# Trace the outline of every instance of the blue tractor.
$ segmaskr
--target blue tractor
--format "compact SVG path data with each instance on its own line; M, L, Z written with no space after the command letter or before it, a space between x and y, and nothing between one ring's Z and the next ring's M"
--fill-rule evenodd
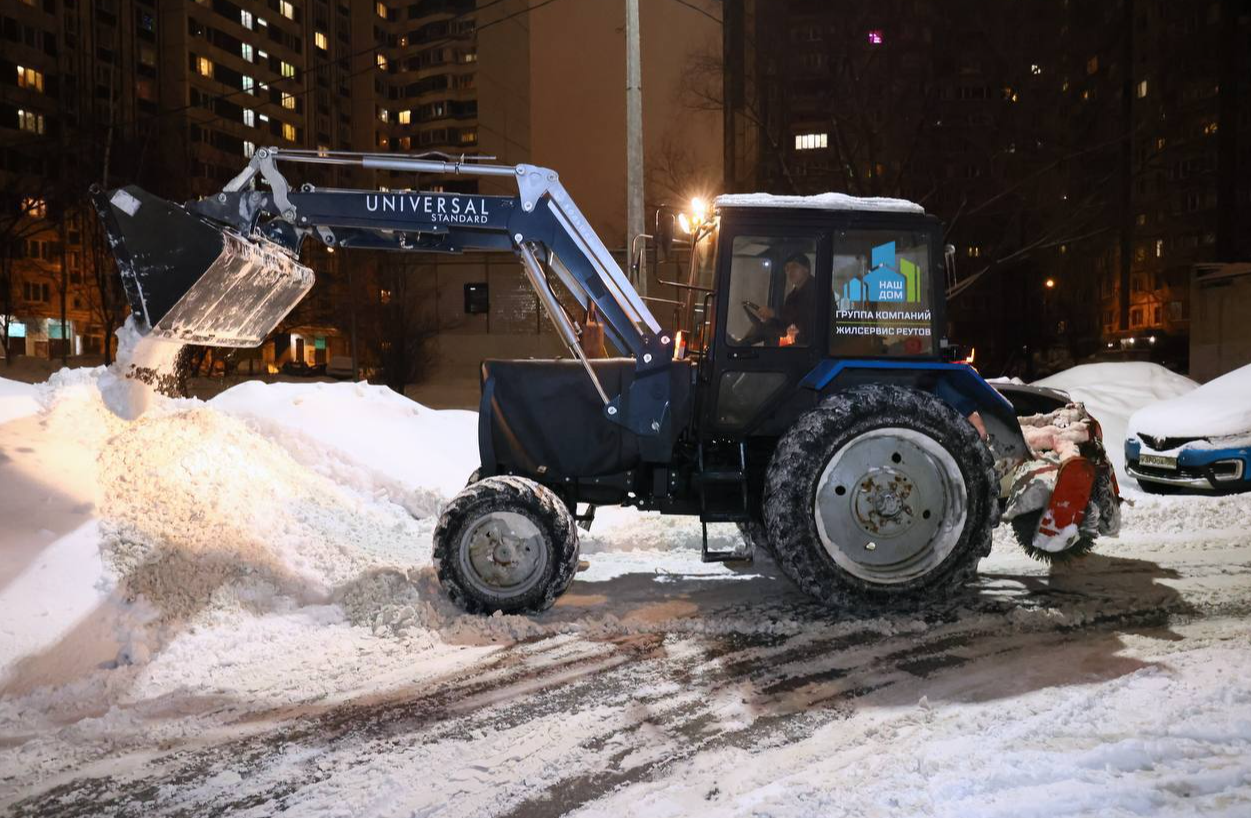
M435 534L435 556L443 589L466 611L519 613L544 611L569 587L579 564L577 525L589 525L598 506L613 505L700 517L707 561L750 558L753 548L767 549L797 586L823 602L915 603L950 594L973 578L1007 503L1012 475L1033 459L1012 404L966 364L952 362L945 339L942 229L939 221L908 201L819 196L722 195L711 212L688 220L690 263L670 299L645 299L592 230L551 169L461 162L437 155L352 154L266 148L218 195L178 206L133 187L94 193L137 321L149 334L185 343L257 346L312 286L312 272L297 261L301 242L310 237L332 247L418 252L512 251L570 354L559 360L487 360L481 367L480 467L467 487L445 506ZM1096 456L1056 469L1046 491L1018 516L1022 542L1054 554L1114 529L1110 515L1096 513L1105 462ZM278 170L281 165L322 164L485 177L516 186L516 195L296 188ZM705 531L709 522L738 523L747 548L710 551ZM668 321L662 326L649 305L661 305Z

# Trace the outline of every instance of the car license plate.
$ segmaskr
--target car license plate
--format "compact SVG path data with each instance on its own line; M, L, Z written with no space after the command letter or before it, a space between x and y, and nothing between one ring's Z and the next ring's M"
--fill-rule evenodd
M1140 454L1139 461L1141 465L1170 470L1177 470L1177 458L1174 456L1168 456L1148 454Z

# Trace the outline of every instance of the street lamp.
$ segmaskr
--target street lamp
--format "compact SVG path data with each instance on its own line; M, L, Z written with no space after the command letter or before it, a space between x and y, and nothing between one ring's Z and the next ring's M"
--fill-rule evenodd
M1045 281L1045 286L1049 289L1053 289L1056 285L1056 281L1052 278L1047 278Z
M694 234L708 219L708 205L702 198L696 197L690 201L690 215L684 212L678 214L678 224L686 234Z

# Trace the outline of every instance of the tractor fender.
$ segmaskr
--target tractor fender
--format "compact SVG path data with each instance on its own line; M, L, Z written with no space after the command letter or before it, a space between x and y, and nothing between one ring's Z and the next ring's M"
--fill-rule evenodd
M986 429L988 445L994 457L997 471L1002 475L1030 455L1012 404L980 376L975 369L966 364L929 361L898 361L875 359L826 359L813 368L800 382L800 386L825 394L863 384L887 382L927 391L946 402L966 417L977 411Z

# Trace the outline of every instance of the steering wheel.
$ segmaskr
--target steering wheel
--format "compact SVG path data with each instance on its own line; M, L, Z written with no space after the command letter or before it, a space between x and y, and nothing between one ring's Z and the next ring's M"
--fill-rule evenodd
M760 313L760 306L748 300L743 300L741 305L745 313L751 322L754 328L758 327L764 324L767 320Z

